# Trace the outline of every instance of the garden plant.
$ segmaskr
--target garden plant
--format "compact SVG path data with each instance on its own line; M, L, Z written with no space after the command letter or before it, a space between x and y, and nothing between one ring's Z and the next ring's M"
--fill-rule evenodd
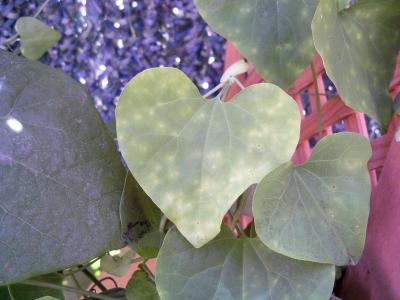
M388 91L400 45L400 0L195 0L196 6L207 23L241 52L243 58L227 69L216 87L203 96L185 74L176 68L159 67L145 70L130 80L120 96L116 109L115 128L109 129L104 125L84 87L64 73L34 61L41 57L62 35L33 16L20 18L15 27L17 35L5 41L8 48L20 39L20 54L0 49L0 299L22 300L39 299L66 299L65 292L74 293L88 299L205 299L330 299L336 279L344 267L357 264L363 252L370 206L371 184L367 164L372 152L369 140L355 133L343 132L320 138L308 160L301 164L294 164L291 159L299 142L301 115L295 101L286 90L310 63L315 78L315 67L311 60L316 51L322 58L326 71L346 105L375 119L386 129L394 111L392 98ZM134 264L138 268L125 288L106 289L92 272L92 266L100 261L102 270L117 276L124 276ZM266 82L244 87L237 77L253 67ZM230 100L226 95L234 84L242 90ZM88 278L100 292L96 294L86 288ZM157 259L155 272L147 265L153 258ZM126 247L118 256L111 251ZM315 91L318 102L321 90Z

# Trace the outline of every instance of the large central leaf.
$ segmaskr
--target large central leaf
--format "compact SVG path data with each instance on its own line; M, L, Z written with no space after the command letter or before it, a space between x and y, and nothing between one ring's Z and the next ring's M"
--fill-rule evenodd
M49 68L43 65L0 51L0 231L0 283L6 283L61 269L67 266L84 262L107 251L120 246L119 203L122 191L125 171L122 165L114 143L83 87L61 72Z
M283 162L289 160L298 142L299 128L299 113L294 101L278 87L270 84L255 85L243 91L229 103L203 99L194 85L180 70L168 68L146 70L131 80L122 93L116 110L118 140L124 157L132 173L144 190L193 245L200 247L218 234L222 218L238 196L250 185L257 182L270 171Z
M255 68L267 82L271 82L283 87L289 86L310 61L315 50L313 43L311 29L311 22L319 0L245 0L195 0L196 5L206 21L212 28L232 42L239 49L241 53L253 63Z
M237 240L225 226L221 233L208 244L198 250L194 248L175 230L171 230L167 235L160 252L157 264L156 284L161 300L208 300L213 299L236 300L271 300L275 299L308 300L314 300L329 299L332 291L335 271L334 266L295 260L271 251L257 238L251 239L244 237Z
M285 255L299 259L342 265L357 262L363 249L369 210L370 184L367 162L371 155L371 148L368 140L359 135L350 133L341 133L322 139L316 146L309 160L303 165L295 166L290 163L284 164L265 177L257 187L253 204L253 210L257 233L262 241L270 248Z
M337 0L321 0L315 15L312 26L315 45L323 60L327 73L337 87L339 93L347 105L359 111L364 112L382 123L385 128L390 120L392 110L391 97L388 91L388 86L392 78L396 63L396 57L400 47L400 1L396 0L358 0L356 4L350 8L339 11Z

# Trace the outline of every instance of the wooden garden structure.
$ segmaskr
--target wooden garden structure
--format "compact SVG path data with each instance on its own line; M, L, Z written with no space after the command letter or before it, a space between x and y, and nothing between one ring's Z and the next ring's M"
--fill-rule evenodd
M356 266L347 268L335 288L335 294L345 300L392 300L400 299L400 142L396 142L394 138L396 129L400 124L398 116L394 115L386 133L380 137L371 141L373 152L372 156L368 164L372 186L371 204L366 243L362 258ZM334 96L329 99L326 95L323 77L325 72L322 60L319 55L314 55L313 60L317 75L317 83L320 96L320 113L318 113L313 74L309 65L287 91L295 100L302 115L300 139L295 153L292 158L293 162L298 164L307 160L312 151L309 139L318 136L322 126L323 135L333 134L332 126L340 121L344 125L344 130L358 133L368 138L368 131L364 114L357 112L346 106L339 96ZM394 98L400 91L400 56L399 54L396 70L392 81L388 89ZM251 67L249 72L238 77L245 87L262 81L261 77ZM225 66L227 67L241 58L240 53L228 42L226 51ZM305 116L301 95L307 90L312 113ZM233 86L230 91L228 97L231 97L241 90L239 86Z

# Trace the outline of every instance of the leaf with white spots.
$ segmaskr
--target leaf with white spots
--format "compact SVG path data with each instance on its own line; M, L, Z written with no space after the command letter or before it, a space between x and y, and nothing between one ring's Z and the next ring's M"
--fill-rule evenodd
M0 232L0 284L10 283L41 274L56 271L68 266L82 263L113 249L121 247L120 233L119 206L125 172L115 145L93 104L82 86L63 73L36 62L12 55L8 52L0 51Z
M15 29L21 39L21 53L26 57L32 60L36 60L42 57L61 37L60 33L55 30L51 28L41 21L33 17L21 17L16 21Z
M317 9L312 25L315 46L323 59L327 74L334 83L340 95L347 105L356 110L367 114L381 123L385 129L391 117L392 109L392 102L388 89L396 64L396 59L400 46L400 0L385 0L381 1L371 0L358 0L356 4L345 10L339 11L337 0L322 0Z
M232 102L225 103L215 99L209 100L203 98L193 83L180 70L169 68L157 68L144 71L131 80L122 93L116 110L117 134L120 148L129 168L138 182L147 194L195 247L202 246L218 234L223 216L241 193L252 184L256 183L277 166L290 159L298 142L300 119L298 109L294 101L281 89L271 84L260 84L249 87L237 95Z
M268 247L277 252L298 259L339 265L354 264L359 260L364 244L370 204L370 182L367 163L371 155L371 147L369 141L360 135L352 133L340 133L323 138L316 146L309 160L303 165L295 166L290 163L284 164L265 177L257 187L253 204L253 209L257 235Z
M332 291L335 275L335 269L333 265L322 264L295 260L279 254L270 250L257 238L250 239L246 237L237 238L233 237L231 232L225 226L219 235L204 247L197 249L188 243L174 228L167 234L159 255L157 263L156 283L157 289L162 300L206 300L213 299L236 300L252 300L256 299L265 300L279 299L302 300L314 300L329 299Z
M212 0L195 0L196 5L205 21L217 32L233 43L240 52L253 63L256 71L261 74L265 81L274 83L282 87L288 87L304 69L310 61L315 51L312 38L311 23L314 13L319 1L315 0Z

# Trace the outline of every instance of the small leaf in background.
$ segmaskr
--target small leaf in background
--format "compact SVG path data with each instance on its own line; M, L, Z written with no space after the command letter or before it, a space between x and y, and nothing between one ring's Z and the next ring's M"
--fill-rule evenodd
M340 133L323 138L316 146L309 160L301 165L295 166L291 163L284 164L266 176L257 187L253 203L253 209L257 235L272 250L297 259L340 265L355 264L359 259L364 246L370 203L370 193L371 187L367 163L371 155L371 147L369 141L360 135L352 133Z
M9 286L14 300L31 300L35 300L41 297L45 298L46 296L54 299L60 300L64 299L62 291L41 287L37 287L28 285L18 284L13 284ZM61 285L63 278L61 274L53 273L40 276L32 279L38 281ZM9 292L7 286L2 286L0 289L0 300L13 300L9 295Z
M101 267L102 271L106 272L115 276L121 277L125 275L130 269L132 264L133 257L135 253L135 252L129 249L129 250L121 256L117 255L111 255L107 254L101 258Z
M356 110L365 113L380 122L383 128L387 128L392 112L392 98L388 91L388 87L393 75L396 64L396 59L400 46L400 1L394 0L377 1L373 0L358 0L356 4L346 10L338 12L337 0L321 0L314 17L312 25L313 35L316 48L323 59L327 74L335 85L341 97L347 105Z
M21 53L26 57L32 60L36 60L42 57L61 37L60 33L46 25L46 24L37 19L33 17L21 17L16 21L15 29L21 39Z
M293 99L277 86L265 83L251 86L240 93L230 102L204 99L189 78L181 71L171 68L155 68L144 71L131 80L123 90L116 109L117 137L123 156L131 172L145 192L191 243L197 247L202 246L218 234L223 217L239 195L245 191L251 184L256 183L266 174L291 157L298 143L300 122L298 108Z
M132 246L135 251L142 257L148 259L152 258L156 258L161 247L164 239L165 235L164 233L159 231L160 230L154 230L154 231L147 233L136 243Z
M161 220L162 214L160 210L152 201L143 190L129 171L126 176L124 188L120 206L120 215L123 238L124 241L131 246L135 245L145 234L159 228L159 225Z
M134 273L132 277L129 281L126 288L126 296L127 300L159 300L160 298L157 291L155 284L149 279L147 275L144 271L139 270Z
M207 23L217 32L233 43L244 56L250 60L257 72L261 74L264 80L285 88L289 86L305 68L309 63L315 51L313 43L310 25L319 0L246 0L194 0L200 13Z
M83 87L64 73L41 64L0 50L0 146L0 253L0 284L6 284L62 269L68 266L80 264L103 254L107 251L122 248L120 227L119 206L126 172L116 147L98 113Z
M355 0L337 0L338 11L341 12L339 11L345 10L351 7L351 2Z
M335 275L335 269L333 265L322 264L295 260L271 251L257 238L250 239L246 237L235 238L227 228L223 227L220 234L213 240L201 248L196 249L175 229L170 230L167 234L157 261L156 285L160 296L164 300L178 300L195 299L199 300L220 299L244 300L265 299L317 300L329 299L332 291Z

